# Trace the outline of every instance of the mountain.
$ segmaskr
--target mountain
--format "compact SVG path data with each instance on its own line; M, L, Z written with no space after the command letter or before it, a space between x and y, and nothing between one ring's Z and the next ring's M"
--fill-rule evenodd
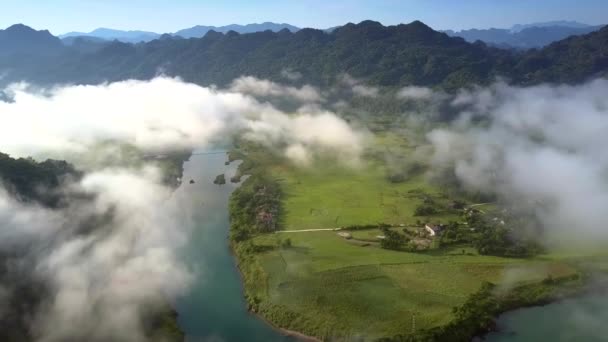
M249 75L277 81L284 81L282 70L292 70L301 73L302 77L298 82L331 88L345 72L372 85L391 87L414 85L442 88L449 91L474 84L487 84L502 76L516 84L531 84L556 81L569 83L582 82L594 76L607 74L608 27L586 35L571 37L538 50L516 51L495 48L480 42L470 43L461 38L435 31L420 21L388 27L373 21L364 21L358 24L349 23L329 33L313 29L304 29L294 32L284 29L278 32L267 31L244 34L231 31L225 34L213 31L198 39L183 39L166 35L159 39L141 44L132 44L115 41L109 42L94 52L84 53L66 45L61 57L47 58L29 54L21 58L0 58L0 70L5 72L1 84L25 80L40 84L109 82L127 79L149 79L155 77L161 69L165 75L176 76L195 84L225 86L238 76Z
M468 42L482 41L493 46L510 48L525 49L542 47L556 41L561 40L574 35L583 35L600 29L603 26L588 26L582 27L560 26L542 26L516 25L520 30L498 29L494 28L488 29L476 29L464 30L456 32L451 30L443 31L451 36L464 38Z
M236 24L218 27L214 26L196 26L178 31L172 34L178 36L185 38L201 38L210 31L225 33L232 31L239 33L247 33L260 32L268 30L276 32L286 29L292 32L297 32L299 28L289 24L283 23L281 24L269 22L257 24L238 25ZM66 44L70 45L70 39L77 37L87 37L101 39L109 41L117 40L121 42L130 43L148 42L160 38L162 34L144 31L125 31L106 28L99 28L88 33L80 32L70 32L59 36Z
M586 35L570 37L561 41L555 42L540 50L532 50L519 58L512 72L520 77L520 82L524 84L532 84L541 82L566 83L582 82L595 77L608 77L608 25L601 29Z
M61 51L62 47L61 41L47 30L37 31L29 27L22 24L16 24L4 30L0 30L0 55L5 55L24 54L33 55L40 54L45 55L57 53Z
M257 24L239 25L235 24L217 27L215 26L200 26L200 25L178 31L173 34L185 38L200 38L206 35L210 31L225 33L232 31L239 33L245 33L262 32L268 30L275 32L278 32L284 29L294 32L300 30L300 28L284 23L280 24L269 22L263 22L265 23Z
M225 85L243 74L283 81L281 71L292 69L304 74L301 81L321 86L332 85L342 73L346 73L379 85L390 86L410 84L453 87L473 82L481 83L493 78L497 68L509 63L510 54L479 44L470 44L459 38L452 38L429 27L418 21L409 24L386 27L377 22L365 21L358 24L349 23L329 33L313 29L303 29L294 33L286 29L276 32L267 31L243 34L232 31L225 34L210 31L201 39L164 39L136 45L116 42L107 45L95 53L82 56L75 54L57 61L44 60L38 65L30 64L25 67L14 65L10 74L5 76L2 82L18 79L28 79L40 83L72 82L83 83L94 83L128 78L145 79L154 77L161 68L165 74L178 76L188 81L204 85Z
M554 21L542 22L527 24L517 24L511 27L510 31L514 33L519 32L525 29L535 27L563 27L579 29L583 29L591 27L593 25L590 25L573 21L557 20L559 21Z
M118 40L124 42L132 43L147 42L159 38L160 34L152 32L142 31L125 31L106 28L99 28L95 30L88 33L78 32L72 32L64 34L58 37L62 39L73 37L91 37L98 38L106 40Z
M73 45L79 42L95 43L102 44L100 43L105 43L109 42L106 39L92 36L88 36L84 35L82 36L69 36L61 39L62 43L66 45Z

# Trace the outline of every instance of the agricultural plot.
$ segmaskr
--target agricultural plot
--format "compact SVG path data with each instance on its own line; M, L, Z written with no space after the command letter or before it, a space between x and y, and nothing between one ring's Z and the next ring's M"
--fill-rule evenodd
M372 246L362 247L349 244L334 232L289 233L293 247L282 249L274 249L258 255L256 261L264 271L265 302L282 307L301 316L295 328L320 336L324 334L373 338L437 326L448 322L452 317L451 309L463 303L469 295L477 290L483 281L499 283L504 281L515 282L539 281L550 275L556 277L576 273L574 268L560 261L514 259L477 255L472 249L464 247L445 249L431 253L413 253L389 251ZM259 245L275 245L276 236L266 235L256 238L254 242Z

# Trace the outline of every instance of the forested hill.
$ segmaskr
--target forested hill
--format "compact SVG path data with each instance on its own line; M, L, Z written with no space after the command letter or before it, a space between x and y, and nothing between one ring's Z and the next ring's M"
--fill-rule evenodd
M542 49L519 53L490 47L482 43L473 43L435 31L418 21L407 24L387 27L372 21L365 21L358 24L347 24L329 33L320 30L304 29L294 33L287 30L276 32L268 31L244 34L229 32L224 34L211 31L202 38L181 39L164 36L157 40L136 45L118 42L100 43L96 49L87 48L84 52L73 47L64 47L61 54L49 57L42 54L7 53L0 57L0 71L4 72L3 83L26 80L42 83L70 82L83 83L94 83L132 78L149 79L161 73L204 85L213 84L224 85L239 76L248 75L280 81L282 70L298 71L303 77L300 81L322 86L332 85L340 74L347 73L370 83L385 86L422 85L453 89L475 83L481 84L491 82L498 76L505 77L515 83L537 83L546 81L581 82L588 78L606 73L606 50L608 46L608 28L587 35L574 37L552 44Z
M37 202L46 206L55 207L61 204L62 194L58 190L66 178L74 180L82 175L71 165L64 161L59 161L50 159L43 162L37 162L32 159L14 159L5 154L0 153L0 184L6 191L19 200L26 202Z

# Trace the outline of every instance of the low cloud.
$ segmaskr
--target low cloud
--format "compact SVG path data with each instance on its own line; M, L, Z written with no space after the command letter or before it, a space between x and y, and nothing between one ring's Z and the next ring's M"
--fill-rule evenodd
M179 249L184 245L193 224L183 217L179 197L163 184L161 171L151 164L127 167L118 162L108 166L101 162L89 162L82 178L62 186L61 192L70 198L63 207L53 210L30 203L21 203L0 188L0 253L11 255L16 251L20 274L26 274L46 286L42 300L26 324L38 341L86 340L93 341L123 340L136 342L146 340L143 315L155 306L162 307L162 295L172 298L185 292L195 275L177 257ZM312 87L293 88L251 78L240 78L228 89L208 88L186 83L178 79L161 77L148 81L128 81L92 86L64 86L41 90L26 84L13 85L5 90L8 101L0 101L3 124L0 128L0 147L14 157L61 158L94 154L89 160L123 160L121 143L146 152L172 151L179 149L210 148L219 143L229 143L234 135L258 142L285 156L298 165L309 166L318 158L329 156L346 165L356 166L365 142L365 135L331 112L320 108L321 95ZM303 103L298 110L286 114L268 102L263 102L255 96L296 98ZM0 277L0 305L7 302L13 291L10 272L5 278ZM99 144L108 142L100 151Z
M322 151L356 157L361 150L362 135L350 127L345 121L315 105L305 105L298 111L290 115L277 109L267 102L258 102L249 92L299 97L304 100L317 100L321 97L314 88L305 86L301 88L284 87L271 82L245 77L235 81L229 90L202 87L170 78L157 78L150 81L127 81L95 86L71 86L40 90L33 90L25 85L14 85L7 90L13 102L0 102L4 123L0 128L0 145L4 151L14 156L63 156L72 153L84 153L98 141L111 140L127 143L147 151L153 151L183 148L199 148L226 141L236 134L243 134L270 147L284 150L293 144L312 150L306 152L311 155ZM314 142L308 136L297 132L310 132L309 127L319 127L326 137L314 134Z
M301 79L303 75L300 72L294 71L290 69L283 69L281 72L281 76L286 79L290 81L296 81Z
M416 100L429 100L433 97L434 93L430 88L414 86L409 86L403 88L399 90L397 94L397 98L401 99Z
M524 88L508 86L504 83L498 83L488 88L479 88L461 92L452 102L452 106L460 111L459 119L449 128L435 129L427 135L435 147L435 161L437 166L452 167L460 180L471 189L497 193L504 200L526 206L534 211L547 231L576 231L578 235L590 237L598 235L606 237L604 208L608 205L608 158L605 151L608 141L605 131L608 126L608 80L598 80L587 84L576 86L552 86L546 85Z
M305 85L300 88L282 85L268 80L264 80L249 76L245 76L237 79L232 82L230 89L233 92L247 94L260 97L273 97L277 98L284 97L291 98L305 103L312 102L319 102L323 100L322 96L316 88L309 85Z
M89 194L91 200L72 201L66 208L51 210L31 204L18 203L4 192L0 192L0 219L3 239L0 243L2 251L17 249L17 253L24 253L23 245L30 251L22 257L28 262L20 262L26 273L48 285L48 290L32 320L30 328L35 338L40 341L86 340L118 340L147 341L142 324L142 310L159 304L163 294L173 298L186 290L194 275L183 266L176 256L176 250L185 243L190 226L179 223L179 204L170 200L171 191L160 184L160 171L153 168L145 168L137 172L116 169L102 170L88 174L79 182L68 187L65 191Z
M378 87L371 86L365 85L362 81L358 80L347 74L343 74L339 79L340 83L345 86L350 88L351 91L354 96L367 97L374 98L378 96L380 91Z

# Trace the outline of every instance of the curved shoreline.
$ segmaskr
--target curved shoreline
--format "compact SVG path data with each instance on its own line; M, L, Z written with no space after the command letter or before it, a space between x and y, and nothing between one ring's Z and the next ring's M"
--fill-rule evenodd
M480 338L484 341L487 335L494 332L497 333L506 332L498 328L498 320L501 316L527 309L544 307L552 305L557 305L562 304L566 301L575 299L590 295L599 295L608 293L608 289L596 288L586 288L584 287L577 291L555 298L550 298L518 307L513 309L502 312L494 316L494 324L490 330L483 333L476 334L473 338Z
M287 329L277 326L272 322L268 320L263 316L247 308L247 312L263 322L274 330L278 332L282 335L288 337L294 337L300 341L307 342L322 342L322 340L312 336L307 335L303 333L296 331ZM240 267L239 266L239 259L234 250L232 243L228 240L228 247L233 258L233 264L237 271L239 275L240 282L242 290L241 293L243 299L245 299L245 304L247 304L245 293L245 287L244 276Z

